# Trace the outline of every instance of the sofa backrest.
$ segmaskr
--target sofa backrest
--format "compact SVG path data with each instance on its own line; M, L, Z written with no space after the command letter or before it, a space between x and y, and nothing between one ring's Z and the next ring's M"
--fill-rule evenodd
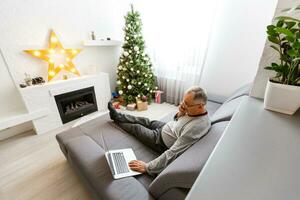
M250 83L238 89L232 94L228 97L226 101L221 105L211 117L211 121L213 125L214 124L223 121L230 121L234 113L237 109L243 99L248 96L250 91L252 87L252 83Z
M233 115L239 106L241 102L244 98L247 98L247 96L243 96L236 98L227 102L223 103L218 109L211 117L211 123L214 124L223 121L230 121Z
M153 181L150 185L149 188L150 193L156 198L158 198L164 193L168 190L172 188L190 188L193 184L207 160L221 136L227 126L228 122L221 122L212 126L208 134L202 138L191 147L187 150L162 171Z

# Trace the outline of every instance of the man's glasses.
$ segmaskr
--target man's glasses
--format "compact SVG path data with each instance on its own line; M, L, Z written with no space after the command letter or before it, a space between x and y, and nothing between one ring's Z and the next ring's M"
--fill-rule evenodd
M186 107L189 108L197 106L202 105L202 103L198 104L191 105L187 105L183 100L182 104Z

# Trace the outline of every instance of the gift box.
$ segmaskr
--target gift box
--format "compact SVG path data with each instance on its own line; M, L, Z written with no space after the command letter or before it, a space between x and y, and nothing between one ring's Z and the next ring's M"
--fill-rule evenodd
M134 111L136 107L136 103L130 103L132 104L128 104L126 107L127 110Z
M162 99L162 94L165 92L158 90L156 91L155 92L155 103L157 103L161 104L163 102Z
M117 101L116 101L112 103L113 107L116 109L120 109L120 107L121 103Z
M145 102L141 101L143 100L138 99L136 100L137 110L140 111L147 110L148 108L148 102L147 101Z

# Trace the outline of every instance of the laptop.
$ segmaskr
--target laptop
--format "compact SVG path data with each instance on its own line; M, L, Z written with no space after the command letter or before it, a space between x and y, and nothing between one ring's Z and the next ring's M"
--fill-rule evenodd
M114 150L109 150L107 147L103 134L101 134L102 139L105 152L105 156L111 171L113 178L116 179L133 176L141 174L142 173L134 171L129 168L128 163L133 160L136 160L136 157L132 149L130 148Z

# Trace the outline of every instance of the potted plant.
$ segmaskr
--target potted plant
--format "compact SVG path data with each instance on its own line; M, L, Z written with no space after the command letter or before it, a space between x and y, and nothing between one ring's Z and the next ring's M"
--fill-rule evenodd
M265 109L267 109L283 113L292 115L297 111L300 106L300 37L300 20L291 17L285 16L280 16L275 19L275 23L271 25L267 26L268 39L272 44L270 47L274 49L278 54L279 56L278 62L272 62L270 66L265 67L266 70L272 70L276 73L275 77L269 79L267 85L265 94L264 105ZM300 7L296 7L298 10Z

